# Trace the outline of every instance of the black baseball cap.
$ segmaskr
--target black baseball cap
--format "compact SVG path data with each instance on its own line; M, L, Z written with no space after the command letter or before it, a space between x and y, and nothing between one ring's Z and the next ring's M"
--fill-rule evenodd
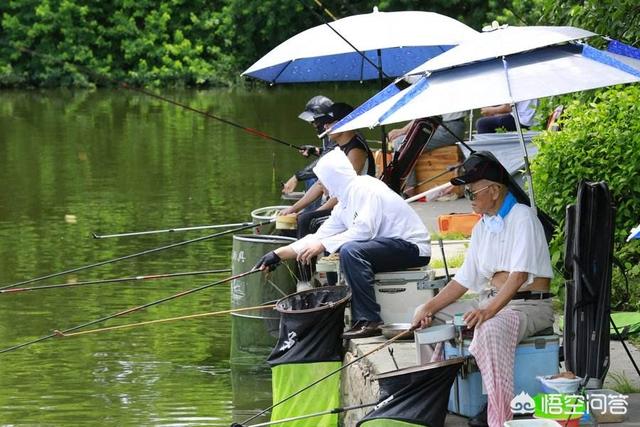
M495 157L492 153L485 151L479 151L471 154L459 169L460 175L450 180L450 183L454 185L464 185L473 183L483 179L506 185L509 185L509 173L499 161Z
M314 116L314 121L317 125L322 126L328 123L332 123L338 121L342 119L352 112L354 108L350 105L342 102L337 102L339 103L335 103L329 107L326 113Z
M322 95L318 95L311 98L307 103L303 112L298 115L298 118L310 123L314 121L314 117L318 115L325 114L333 103L331 99Z

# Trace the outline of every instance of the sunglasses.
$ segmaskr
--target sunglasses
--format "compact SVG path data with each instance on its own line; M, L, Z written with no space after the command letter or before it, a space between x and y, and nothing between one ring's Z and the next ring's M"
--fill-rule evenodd
M490 184L480 189L473 191L469 189L471 188L465 187L464 190L464 195L468 200L473 201L477 198L477 194L485 190L493 185L494 184Z

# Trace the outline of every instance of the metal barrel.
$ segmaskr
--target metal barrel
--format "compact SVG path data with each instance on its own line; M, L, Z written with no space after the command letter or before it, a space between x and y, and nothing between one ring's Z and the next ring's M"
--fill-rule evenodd
M277 340L279 328L279 313L272 309L265 309L255 311L232 314L232 326L230 359L232 363L264 364L266 356L270 353ZM257 306L272 303L285 296L296 292L295 263L288 261L269 274L253 274L234 280L231 285L231 309ZM233 240L232 263L232 274L236 275L249 270L255 265L262 256L268 252L289 244L295 240L287 237L268 235L234 235Z

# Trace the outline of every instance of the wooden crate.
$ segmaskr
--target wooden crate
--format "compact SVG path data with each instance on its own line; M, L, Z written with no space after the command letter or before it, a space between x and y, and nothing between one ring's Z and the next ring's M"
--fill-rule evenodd
M460 149L456 146L443 147L421 154L415 166L416 180L418 184L443 172L448 167L461 163L463 159ZM427 183L418 186L415 193L420 193L447 182L458 174L456 170L445 174ZM463 189L461 185L455 189L458 196L462 196Z

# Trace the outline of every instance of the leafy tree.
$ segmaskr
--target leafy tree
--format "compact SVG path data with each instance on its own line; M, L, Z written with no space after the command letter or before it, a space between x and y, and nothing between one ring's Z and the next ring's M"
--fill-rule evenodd
M539 206L564 224L565 205L575 203L577 185L581 180L604 181L608 184L617 210L614 249L616 255L620 258L634 280L640 279L640 241L625 242L629 230L638 223L640 216L640 175L637 170L640 160L640 87L636 85L622 88L615 88L599 92L591 102L586 103L575 100L568 107L561 120L562 132L545 132L537 141L541 149L532 164L534 183ZM552 245L552 258L558 264L562 258L563 244L565 237L561 225ZM621 280L616 281L614 288L618 303L627 299ZM635 309L639 309L636 298L629 302L635 301Z
M239 72L284 40L305 29L332 19L311 0L213 0L114 0L106 2L98 0L9 0L0 3L0 86L73 86L112 85L116 80L138 85L169 86L179 85L200 86L230 84L237 80ZM492 10L508 4L506 0L438 0L429 3L429 10L457 18L477 29L487 22L486 16ZM365 1L326 0L322 6L338 18L357 13L371 12L373 3ZM424 3L413 0L382 0L380 10L424 10Z

